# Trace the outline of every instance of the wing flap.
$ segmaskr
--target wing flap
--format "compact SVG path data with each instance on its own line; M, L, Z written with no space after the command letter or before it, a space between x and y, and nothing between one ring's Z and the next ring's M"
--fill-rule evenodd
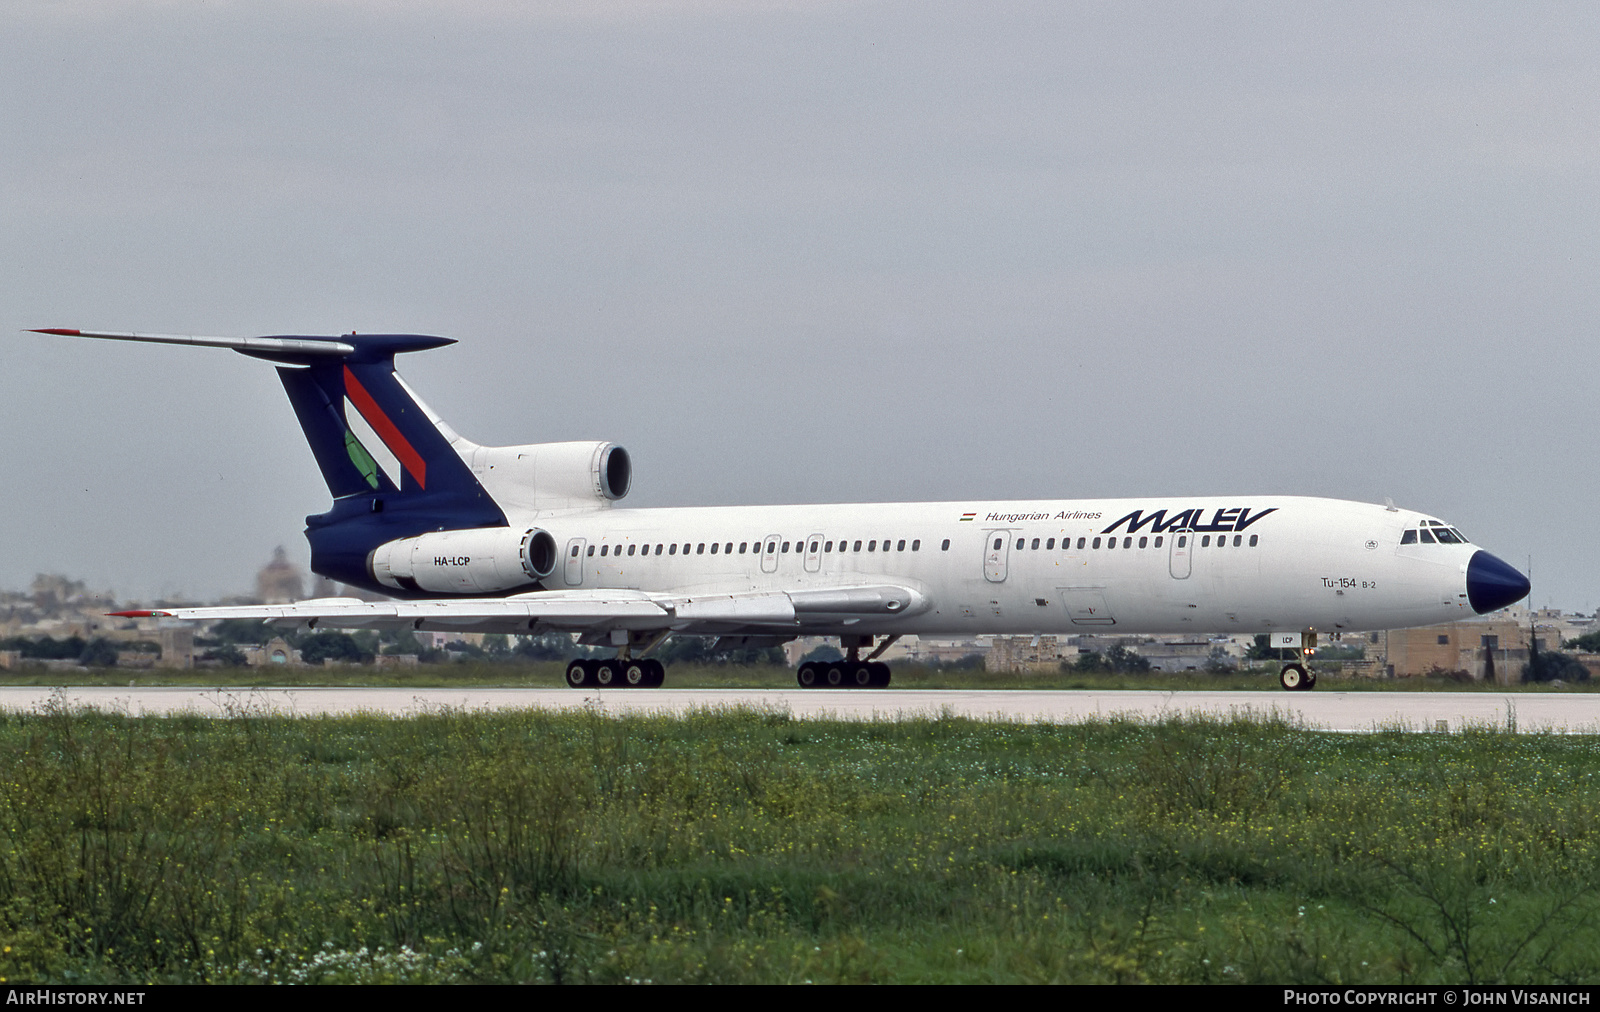
M473 598L367 602L351 598L326 598L286 604L180 608L113 613L122 617L161 617L200 622L234 619L261 619L279 627L344 628L410 628L442 630L526 631L538 628L578 631L595 628L670 629L681 632L723 632L730 628L795 630L807 624L833 625L843 619L888 618L918 613L931 604L925 596L905 586L877 586L731 594L659 595L633 590L592 590L548 591L502 598Z

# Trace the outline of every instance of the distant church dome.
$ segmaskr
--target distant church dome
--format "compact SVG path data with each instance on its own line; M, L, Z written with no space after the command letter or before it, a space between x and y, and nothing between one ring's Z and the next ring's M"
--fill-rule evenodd
M279 545L274 551L272 560L258 572L256 579L256 597L264 603L271 604L292 602L304 599L304 577L300 570L288 560L286 550Z

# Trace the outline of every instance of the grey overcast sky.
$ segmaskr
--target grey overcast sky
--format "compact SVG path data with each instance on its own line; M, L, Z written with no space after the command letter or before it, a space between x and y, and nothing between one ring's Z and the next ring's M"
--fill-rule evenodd
M486 444L603 437L627 445L637 461L632 505L1283 493L1395 502L1439 515L1534 577L1534 604L1600 607L1593 531L1600 181L1600 8L1593 4L718 2L5 2L0 2L0 394L5 419L2 587L21 588L39 571L62 572L127 596L240 594L278 543L305 562L301 519L328 498L270 366L223 351L134 346L15 333L47 326L229 335L402 331L452 335L461 345L400 360L407 379L464 434Z

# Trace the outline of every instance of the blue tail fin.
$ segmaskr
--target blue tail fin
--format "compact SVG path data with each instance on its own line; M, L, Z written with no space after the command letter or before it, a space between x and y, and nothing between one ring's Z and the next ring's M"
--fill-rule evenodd
M348 335L336 339L354 350L344 356L240 349L243 354L288 364L278 372L332 496L337 499L355 495L431 493L452 493L476 500L483 491L446 437L395 376L394 356L399 353L437 348L453 343L451 339L419 335ZM366 446L351 425L348 413L351 406L400 466L400 487L376 465L376 447Z
M281 363L278 373L335 504L329 513L306 518L315 571L356 585L365 582L367 553L379 543L432 530L506 525L506 516L477 480L445 434L395 374L394 356L404 352L426 350L454 343L451 339L418 335L351 335L336 338L354 350L346 354L301 354L291 351L237 349L243 354ZM367 446L352 424L351 409L359 415L369 433L398 464L397 484L377 463L378 446Z

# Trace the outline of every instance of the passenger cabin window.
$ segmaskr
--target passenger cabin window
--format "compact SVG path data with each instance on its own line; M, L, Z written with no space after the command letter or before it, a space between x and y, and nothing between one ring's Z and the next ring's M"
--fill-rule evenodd
M920 550L920 539L912 540L911 549L914 553Z
M781 550L782 553L788 553L790 549L791 542L786 541L782 543Z
M995 550L999 550L1002 546L1002 538L996 538L992 547Z
M719 548L720 547L719 543L712 543L710 547L711 549L711 554L718 554Z
M1258 535L1250 535L1249 544L1250 547L1257 547L1258 543Z
M1139 548L1143 549L1147 547L1148 543L1148 538L1142 535L1139 539Z
M698 543L696 550L696 554L704 554L705 548L706 547L704 543Z
M870 552L874 552L877 544L876 540L871 540L868 542L867 551Z
M1209 547L1211 538L1209 534L1202 537L1201 547Z
M824 551L827 553L833 552L834 542L830 540L825 543Z
M746 554L747 550L747 542L740 542L738 550L740 554Z
M950 539L943 539L941 545L941 551L948 551L950 546Z
M1077 548L1081 550L1085 548L1085 538L1079 537L1077 543ZM1096 539L1094 547L1099 547L1098 539Z
M731 554L733 551L733 543L726 543L725 550L725 554Z
M899 551L903 552L906 547L906 541L902 539L897 542L896 551Z
M1053 550L1055 547L1055 538L1051 538L1046 540L1046 550Z
M579 552L580 546L575 544L571 548L570 557L575 558L579 556Z
M631 558L635 553L636 546L629 544L627 553Z
M853 545L853 552L860 552L862 549L862 541L856 540Z
M1132 547L1133 538L1130 536L1124 538L1123 543L1123 548L1128 549Z
M678 544L674 543L669 546L668 553L670 555L675 555L677 552L677 545Z
M606 557L608 555L609 547L608 545L602 545L600 553L602 557Z
M1092 549L1098 549L1101 547L1101 538L1095 537L1092 543ZM1080 539L1080 547L1082 547L1082 539Z
M1040 546L1040 539L1034 538L1031 543L1031 550L1038 550Z

